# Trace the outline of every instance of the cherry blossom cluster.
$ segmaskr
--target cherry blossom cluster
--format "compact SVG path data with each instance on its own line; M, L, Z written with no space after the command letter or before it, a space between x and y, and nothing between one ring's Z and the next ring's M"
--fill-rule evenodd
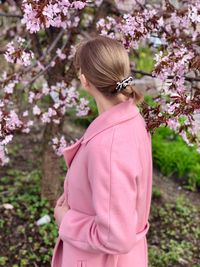
M73 1L71 2L67 0L57 1L59 0L51 0L47 1L37 0L23 0L22 6L24 14L21 22L26 25L27 30L33 33L38 31L43 28L56 27L67 29L70 28L77 27L80 17L75 15L75 11L83 9L87 5L87 1Z
M63 156L63 150L67 147L74 144L77 140L78 141L77 137L74 141L72 140L69 141L71 142L67 142L64 137L63 134L60 139L58 137L54 137L52 140L52 146L55 152L58 156Z
M184 7L181 12L179 10L175 9L170 13L169 14L168 18L164 18L163 21L162 29L165 31L161 34L166 38L169 43L178 43L176 44L186 43L187 38L189 42L188 43L189 46L192 45L193 49L197 49L198 47L195 43L196 39L199 34L199 19L200 5L199 1L194 1L194 3L191 2L193 1L186 1L186 5Z
M54 137L52 140L52 146L55 152L58 156L62 156L63 155L62 153L64 149L65 147L66 149L67 143L64 137L65 136L61 136L60 140L59 141L58 137Z
M14 92L15 85L19 82L18 80L19 78L17 74L11 79L8 76L7 72L5 70L0 78L0 84L3 85L2 90L3 94L1 95L0 104L0 165L4 165L9 162L9 158L7 157L8 149L7 151L7 146L12 140L15 133L16 132L29 133L30 131L30 126L34 125L33 124L33 121L24 119L23 117L27 116L29 114L23 114L21 117L18 113L17 115L17 110L15 104L11 99L12 95L16 92Z
M14 90L17 84L18 84L19 78L17 74L17 72L12 78L12 79L10 78L9 80L7 72L5 70L2 74L2 76L0 78L0 84L2 84L2 89L6 95L8 97L6 98L10 98L8 96L13 94L14 92Z
M147 128L152 129L153 133L158 126L162 124L171 128L175 133L179 134L188 145L192 146L196 145L196 151L200 154L200 141L199 143L200 134L199 130L200 122L194 121L193 118L193 113L195 117L200 114L200 105L199 107L200 99L200 92L193 107L189 106L191 99L187 96L182 93L176 94L174 92L174 101L169 103L165 98L160 99L158 95L155 100L158 104L154 107L149 106L144 102L143 104L144 112L143 116L147 122ZM157 118L157 120L154 119L155 115ZM167 111L171 108L171 112Z
M67 109L71 108L75 108L76 112L76 116L80 116L79 117L87 115L89 108L87 105L88 104L88 100L84 98L79 98L79 93L74 86L67 86L63 80L62 82L57 82L56 84L49 87L47 83L43 83L41 90L29 91L28 102L34 105L32 111L34 115L41 119L42 123L49 123L52 121L57 124L59 124L62 117L65 113ZM46 111L39 107L38 100L41 100L45 95L49 95L53 101L53 105L46 110Z
M175 132L181 136L186 143L190 146L194 146L196 142L197 152L200 153L200 132L199 121L193 118L200 115L200 92L197 92L195 97L190 95L185 91L179 91L173 92L169 91L170 98L164 93L161 98L159 95L155 101L157 103L157 107L152 109L153 108L147 109L146 115L148 118L147 123L150 129L156 128L161 124L167 125L169 127ZM180 118L184 118L184 122L180 124ZM154 119L155 115L157 118L157 120Z
M111 38L115 38L121 41L127 49L132 48L138 48L139 43L144 40L148 40L152 34L158 34L164 43L165 42L168 34L176 36L176 38L184 33L188 35L193 32L192 37L191 35L192 40L196 40L196 38L199 32L199 26L194 28L194 23L199 23L199 15L200 5L198 1L193 4L187 4L184 13L178 13L178 10L171 11L168 16L158 15L158 9L146 7L141 10L135 10L131 13L125 13L122 17L108 16L105 18L100 18L96 25L98 30L100 34L110 36ZM194 29L190 30L192 26Z
M41 90L36 89L28 91L28 103L32 105L32 114L36 119L40 119L43 124L50 123L51 121L59 125L61 119L69 108L73 108L76 113L75 115L79 117L87 115L89 110L90 110L88 106L89 101L84 98L79 96L79 93L73 85L67 86L65 82L63 81L49 87L45 81L43 84ZM9 91L9 98L8 97L8 89L4 90L5 96L0 102L0 164L3 165L10 160L6 156L7 151L6 146L7 144L12 141L13 136L16 131L20 131L23 133L30 133L30 127L33 126L34 122L33 120L29 120L30 114L29 110L24 110L22 114L18 115L13 107L14 107L14 103L8 99L10 98L13 93L13 89ZM18 83L18 80L8 81L8 77L6 72L4 72L1 79L1 83L3 81L9 83L4 87L6 88L12 84ZM45 109L42 101L44 96L49 96L53 100L53 104ZM62 146L67 144L66 140L58 143L56 152L58 151L57 155L60 155ZM53 143L55 147L55 139L53 139Z
M76 116L81 117L87 115L90 110L88 106L89 101L83 97L79 97L79 93L74 86L67 86L64 81L58 82L56 84L49 87L47 83L43 83L42 90L37 92L29 91L29 103L35 103L32 109L33 115L41 119L42 123L49 123L52 121L57 124L59 124L61 119L64 115L67 109L74 108L76 112ZM57 137L52 138L53 148L58 156L62 156L62 147L66 147L67 143L62 137L59 142ZM42 110L37 102L44 96L50 95L53 101L53 106L48 107L47 111Z
M19 36L16 39L16 41L13 40L6 45L6 51L4 54L6 60L11 63L15 63L26 66L30 65L32 61L33 58L34 60L34 53L29 49L27 49L26 44L27 43L25 39Z
M24 133L28 133L30 132L30 128L29 127L33 125L33 121L29 120L30 121L26 122L19 118L19 117L15 110L11 108L9 111L8 107L10 106L12 107L14 106L13 102L6 98L2 100L0 99L0 150L0 165L3 165L9 162L9 158L5 155L8 151L6 146L12 141L14 133L17 131L20 131Z
M66 58L66 56L59 47L56 51L57 56L62 60Z
M181 91L185 90L184 85L184 80L185 82L184 76L188 73L189 69L189 64L195 56L194 52L189 50L185 47L182 45L180 46L175 46L169 49L168 50L166 55L164 55L163 51L161 51L157 54L156 54L154 58L156 62L155 63L154 70L152 73L152 75L157 77L164 81L168 78L169 75L173 75L174 77L171 82L171 86L173 84L177 91L181 90ZM168 89L170 88L165 87L165 92L166 94L170 94L172 92Z
M191 144L195 139L198 147L196 151L200 152L200 138L194 136L194 132L198 133L198 129L197 122L189 118L185 122L192 121L182 127L178 119L182 112L185 117L199 112L200 100L196 95L190 99L190 93L184 77L194 70L194 66L193 62L196 61L197 69L200 64L197 60L197 56L199 53L199 48L195 42L199 36L200 1L186 1L182 4L183 8L181 12L167 1L163 7L163 13L157 11L162 10L159 6L147 5L143 8L131 11L127 14L123 14L121 18L118 16L109 16L100 19L97 23L97 28L102 35L107 35L122 42L129 52L131 47L137 49L141 42L146 40L147 42L154 36L159 36L159 45L157 45L158 51L155 55L155 64L152 76L161 79L164 83L160 96L157 103L162 103L162 109L154 110L154 117L147 116L149 120L150 129L156 128L160 124L169 122L169 127L175 125L174 130L180 134L186 142ZM171 75L170 83L165 83ZM176 94L177 98L173 101ZM190 104L190 109L187 108Z
M100 18L96 25L97 29L101 35L106 35L112 38L116 38L121 41L127 50L130 48L138 48L139 41L144 40L150 36L150 32L154 30L156 25L159 25L159 21L154 18L157 13L158 12L154 9L151 10L145 9L141 11L136 11L132 14L127 13L123 15L121 19L108 16L105 18Z
M182 138L187 144L189 146L194 146L194 143L191 143L191 140L189 139L193 138L196 133L199 129L199 125L193 121L194 120L188 118L188 116L182 115L181 114L181 118L185 118L184 125L189 126L191 126L187 128L187 131L180 131L181 127L179 118L175 117L176 118L169 118L168 121L168 125L174 132L179 133ZM199 152L200 154L200 146L198 147L197 148L197 152ZM195 111L194 114L197 114L197 111Z
M188 16L191 21L195 23L198 22L196 23L200 23L200 17L199 13L200 7L200 3L199 1L195 1L194 4L188 6L189 11Z
M197 150L200 154L200 143L195 134L199 132L199 128L198 121L193 120L193 115L196 116L194 115L200 114L200 94L199 92L199 96L194 99L189 95L188 95L184 92L177 92L173 94L172 98L173 97L171 102L167 101L165 103L165 98L163 98L162 105L162 111L166 112L170 115L168 120L167 122L168 126L181 136L182 136L183 140L190 146L194 146L194 142L193 144L192 141L196 140L197 146ZM184 118L184 126L180 123L180 118ZM186 131L182 131L183 126L185 130Z

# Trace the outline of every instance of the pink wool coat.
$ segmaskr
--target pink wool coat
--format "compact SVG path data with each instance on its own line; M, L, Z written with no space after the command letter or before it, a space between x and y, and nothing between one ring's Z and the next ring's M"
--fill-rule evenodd
M148 267L148 251L146 235L150 225L148 221L150 210L152 191L152 160L151 137L150 133L145 129L146 124L136 105L132 104L131 99L113 106L95 118L86 130L83 136L73 144L64 149L63 154L66 164L68 168L64 184L64 192L70 208L66 213L59 228L59 234L54 249L51 263L51 267Z

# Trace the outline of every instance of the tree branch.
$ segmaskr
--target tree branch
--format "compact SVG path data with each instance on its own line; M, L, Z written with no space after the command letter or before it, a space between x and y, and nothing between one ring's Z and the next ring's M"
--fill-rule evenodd
M54 41L53 42L47 49L44 55L43 55L37 60L40 61L44 60L47 55L54 49L59 41L63 36L65 30L63 28L58 34ZM26 73L28 72L34 67L37 65L37 61L36 63L24 69L26 70L22 73Z
M131 69L133 70L130 70L134 73L136 73L141 74L145 76L149 76L153 78L155 78L155 76L154 76L150 73L144 71L138 70ZM185 80L189 81L190 82L196 81L200 81L200 77L191 77L185 76ZM166 78L168 79L174 79L172 78L176 77L171 75Z
M22 86L22 90L26 88L27 87L28 87L37 79L43 74L51 67L51 63L57 59L58 57L57 53L51 60L44 68L44 69L31 79L30 82L23 87ZM61 48L61 51L63 51L68 42L68 37L63 44ZM53 44L55 45L51 47L51 51L53 49L60 38L57 38L57 41ZM59 32L59 35L58 33L59 37L61 36Z

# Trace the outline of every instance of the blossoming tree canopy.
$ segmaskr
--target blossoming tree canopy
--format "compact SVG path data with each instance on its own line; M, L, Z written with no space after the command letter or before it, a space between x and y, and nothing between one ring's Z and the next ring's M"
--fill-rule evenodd
M86 116L89 110L88 100L80 96L77 89L79 84L72 67L72 61L77 43L92 32L111 37L121 42L130 54L142 44L148 46L154 54L155 65L153 71L149 73L139 71L132 66L132 73L146 75L159 79L163 82L163 86L159 91L158 97L154 97L154 106L149 106L145 101L141 106L143 114L146 120L148 129L152 132L161 125L167 125L180 135L191 146L197 146L197 151L200 152L200 136L198 122L193 118L200 113L200 90L199 86L200 78L199 74L200 62L199 48L200 36L200 0L170 1L139 1L134 0L98 1L87 0L83 1L23 0L20 4L10 0L2 4L2 16L8 22L1 33L5 40L10 39L5 45L4 56L10 67L0 73L1 94L0 105L0 162L2 166L9 161L6 145L11 142L15 132L29 133L35 120L39 120L44 124L60 124L69 108L76 108L76 116ZM58 135L52 137L52 145L58 155L62 154L62 150L67 144L65 137ZM46 74L50 70L55 68L60 79L53 84L48 81ZM22 101L27 101L26 109L22 110L18 108L15 97L19 92L25 96ZM64 66L64 72L55 67L60 65ZM43 105L47 97L52 100L47 104ZM153 38L158 41L152 46ZM130 63L134 66L134 62Z

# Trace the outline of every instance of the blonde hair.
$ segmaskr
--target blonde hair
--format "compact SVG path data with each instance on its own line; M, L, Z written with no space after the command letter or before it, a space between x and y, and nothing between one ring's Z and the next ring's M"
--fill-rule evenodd
M77 72L81 70L81 73L83 73L88 81L96 87L102 94L106 96L111 97L115 96L120 93L128 97L128 98L132 97L137 105L144 100L144 96L142 92L138 90L135 86L131 85L127 85L126 87L119 91L116 90L117 82L121 81L131 75L129 56L126 50L123 45L116 40L106 36L98 35L99 36L85 38L76 46L76 50L73 63L75 68Z

